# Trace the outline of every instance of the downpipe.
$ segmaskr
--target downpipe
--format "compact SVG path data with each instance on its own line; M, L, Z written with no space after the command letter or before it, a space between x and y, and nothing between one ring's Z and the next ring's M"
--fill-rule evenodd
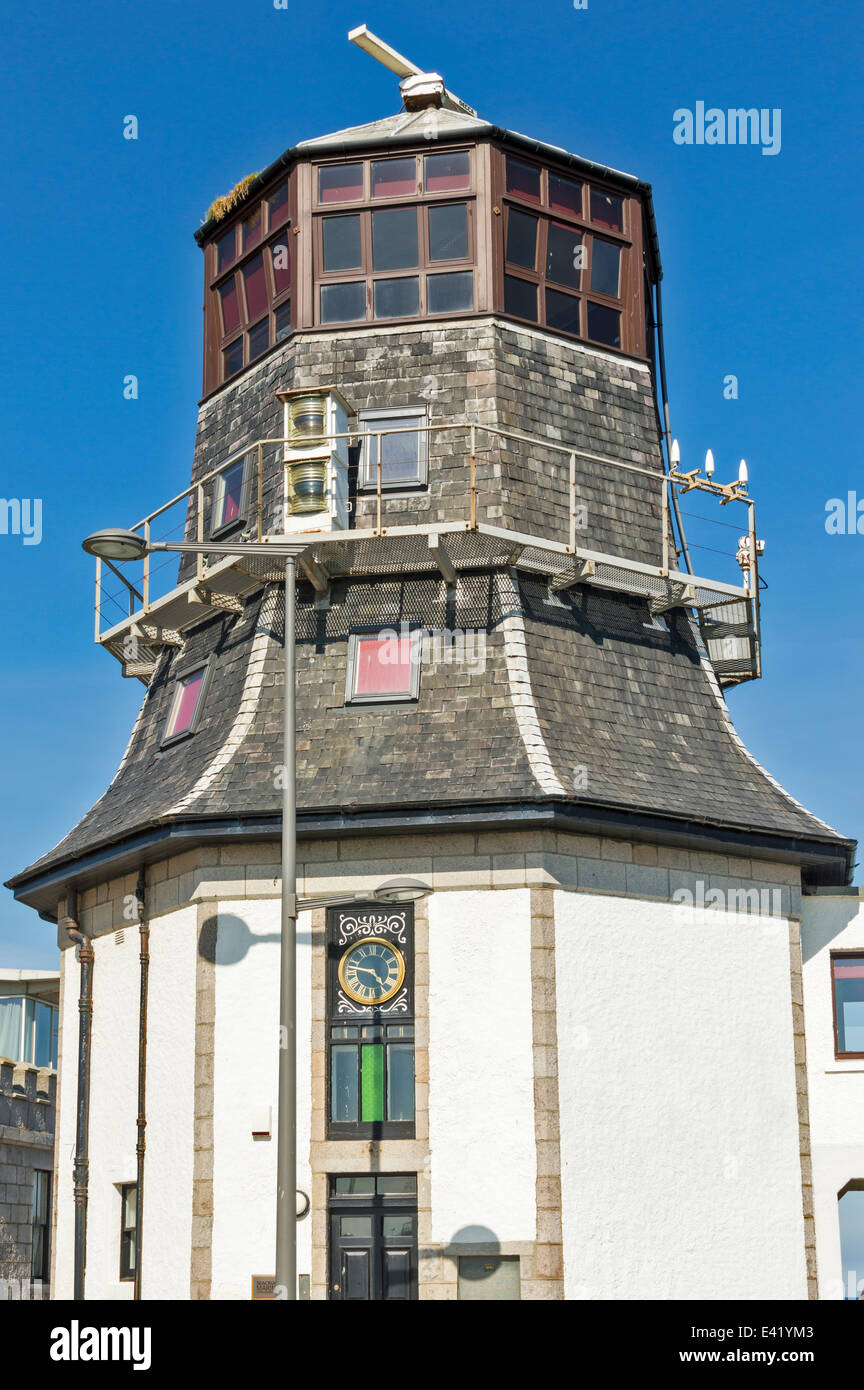
M146 1144L146 1092L147 1024L150 956L149 951L150 932L146 908L146 869L141 865L136 888L136 900L139 929L140 970L137 1104L136 1181L136 1208L134 1300L139 1301L141 1297L143 1234L143 1205Z
M67 912L63 923L67 936L77 945L80 968L78 1062L76 1137L73 1174L74 1216L74 1255L73 1300L84 1301L87 1242L87 1214L89 1179L89 1131L90 1075L93 1003L92 999L94 956L92 943L80 929L77 921L78 895L74 890L67 896Z

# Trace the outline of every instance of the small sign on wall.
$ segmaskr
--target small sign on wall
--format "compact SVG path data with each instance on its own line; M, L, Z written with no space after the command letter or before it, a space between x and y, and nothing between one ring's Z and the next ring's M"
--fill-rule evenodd
M276 1283L275 1276L261 1276L252 1275L251 1280L251 1301L259 1301L274 1300ZM299 1301L310 1301L310 1275L301 1273L298 1277L298 1295Z

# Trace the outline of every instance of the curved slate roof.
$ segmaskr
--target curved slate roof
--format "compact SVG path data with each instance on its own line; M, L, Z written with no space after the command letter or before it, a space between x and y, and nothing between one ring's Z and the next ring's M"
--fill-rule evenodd
M444 581L431 577L391 581L343 581L334 586L330 608L316 610L311 589L298 590L298 803L300 824L378 809L432 812L507 804L559 804L576 818L617 811L632 825L642 816L736 830L744 835L818 845L841 866L851 843L800 806L760 769L733 734L722 697L683 610L653 620L643 599L582 588L552 598L540 579L499 570L462 577L455 611L448 608ZM56 847L11 882L16 888L104 846L121 844L142 830L188 820L267 817L277 824L281 801L275 776L281 757L283 595L280 587L267 585L248 603L243 615L209 618L194 630L181 657L168 655L150 687L124 761L107 792ZM417 704L353 706L344 701L349 632L382 622L395 628L404 622L434 631L477 629L483 640L448 660L424 660ZM166 748L160 747L175 671L204 658L214 663L203 721L194 736ZM584 767L588 785L574 790L574 773Z

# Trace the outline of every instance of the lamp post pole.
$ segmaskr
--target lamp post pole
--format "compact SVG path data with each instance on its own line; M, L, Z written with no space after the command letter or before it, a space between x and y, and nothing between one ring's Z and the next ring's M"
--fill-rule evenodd
M282 861L278 1095L276 1248L275 1267L276 1297L281 1300L297 1301L297 1113L296 1050L296 928L298 908L339 905L353 901L353 894L298 900L296 886L296 560L309 544L309 540L276 540L273 544L193 542L155 542L149 545L135 532L110 529L90 535L82 545L87 552L102 559L125 561L141 559L148 550L200 555L284 557L284 654L282 830ZM389 880L374 891L373 898L384 903L413 901L426 896L432 889L419 880L403 878ZM120 576L137 598L141 596Z
M276 1267L275 1278L278 1299L297 1300L296 1216L297 1166L296 1107L296 733L295 592L296 558L290 554L285 562L282 833L281 935L280 954L280 1018L278 1084Z

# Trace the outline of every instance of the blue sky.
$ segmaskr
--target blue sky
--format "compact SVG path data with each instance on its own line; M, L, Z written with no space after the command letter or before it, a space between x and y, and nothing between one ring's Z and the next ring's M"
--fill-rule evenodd
M864 833L858 790L862 780L860 604L864 535L826 536L825 501L864 488L855 406L860 395L860 199L854 158L860 138L860 29L854 5L690 1L589 0L585 11L564 0L536 6L504 0L407 8L404 4L292 0L286 11L265 0L70 6L49 1L5 11L2 61L4 330L0 338L3 426L2 496L43 499L43 536L39 546L0 534L0 593L3 602L0 876L5 879L51 847L105 789L122 754L143 689L92 643L92 572L79 539L100 525L129 524L187 484L200 386L201 260L192 236L211 200L298 140L392 113L399 105L396 78L346 42L347 29L363 22L421 65L442 71L449 86L489 119L633 173L653 183L664 268L664 310L673 428L689 468L712 446L722 478L746 455L765 539L764 678L733 693L729 702L740 733L759 760L811 809L851 836ZM709 106L782 109L782 149L771 158L752 147L675 145L672 112L701 100ZM54 930L1 891L0 965L48 966L55 960ZM723 399L723 378L733 372L739 379L739 399ZM125 374L139 377L139 399L123 400ZM122 139L123 117L139 120L139 140Z

